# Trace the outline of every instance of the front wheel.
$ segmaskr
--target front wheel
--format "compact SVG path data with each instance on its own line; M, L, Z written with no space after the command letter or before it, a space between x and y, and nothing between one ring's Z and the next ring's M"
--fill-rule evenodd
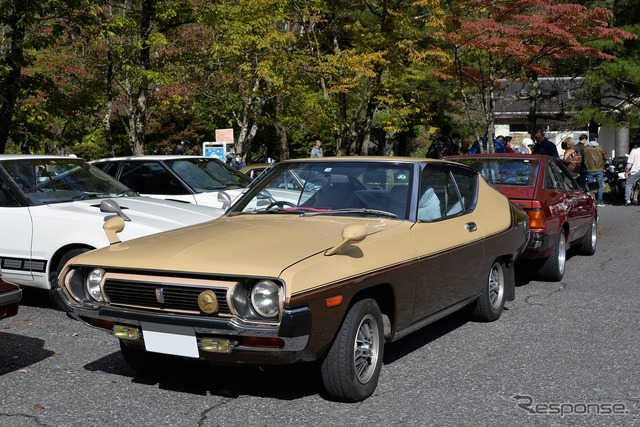
M505 264L499 261L495 261L490 269L487 280L481 295L475 303L472 309L471 316L473 320L487 322L496 320L500 317L504 307L505 299L505 291L507 279Z
M565 269L566 257L566 241L564 229L560 229L558 236L551 255L547 258L542 266L538 269L538 274L542 280L551 281L560 281L563 277Z
M343 402L355 402L364 400L372 394L376 389L382 364L384 349L383 323L381 311L375 300L371 299L363 299L354 304L349 310L336 336L334 341L321 365L321 373L323 385L330 399Z

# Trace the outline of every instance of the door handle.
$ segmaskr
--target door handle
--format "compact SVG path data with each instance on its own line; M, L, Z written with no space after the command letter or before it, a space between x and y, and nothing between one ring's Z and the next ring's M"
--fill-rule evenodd
M477 231L477 226L474 222L470 222L465 224L466 229L470 232L473 232Z

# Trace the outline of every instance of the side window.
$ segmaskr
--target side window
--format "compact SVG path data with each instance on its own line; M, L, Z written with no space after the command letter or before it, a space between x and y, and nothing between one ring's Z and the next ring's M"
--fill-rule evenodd
M423 171L421 177L417 220L422 221L433 221L462 214L472 209L475 197L478 175L474 172L461 169L452 169L440 167L426 167Z
M567 171L559 165L559 162L553 161L551 163L551 168L553 169L557 179L561 188L567 191L574 191L579 189L577 184Z
M477 183L478 175L466 170L453 170L452 173L459 195L459 200L460 202L458 206L453 206L448 210L452 214L464 212L469 212L474 206L477 189Z
M162 165L157 162L130 162L124 163L119 180L129 187L142 194L154 194L175 195L186 194L187 192L180 182L169 173Z
M118 167L118 163L106 162L102 162L98 163L95 163L92 165L100 169L113 177L115 177L117 172Z
M0 180L0 207L15 207L20 206L20 202L9 187L4 181Z
M556 177L552 169L550 161L545 168L544 187L546 189L556 190L561 188L558 184Z

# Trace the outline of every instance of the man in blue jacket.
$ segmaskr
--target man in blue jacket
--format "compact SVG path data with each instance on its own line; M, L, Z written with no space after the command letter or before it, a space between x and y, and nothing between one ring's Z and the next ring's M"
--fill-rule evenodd
M535 144L533 148L532 154L537 154L548 155L559 159L559 154L557 148L555 144L545 137L544 131L540 128L538 128L535 133L534 138Z

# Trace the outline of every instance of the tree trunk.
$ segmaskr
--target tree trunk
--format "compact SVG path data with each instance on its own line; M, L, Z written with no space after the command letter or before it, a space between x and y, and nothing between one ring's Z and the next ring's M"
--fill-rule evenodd
M238 121L240 130L237 142L235 146L236 152L243 153L247 153L251 151L251 146L258 129L258 120L264 109L265 101L256 95L261 83L260 79L256 79L251 92L245 99L242 114Z
M283 111L283 106L282 95L278 95L276 98L276 120L275 127L278 144L279 154L281 160L285 160L289 158L289 151L287 133L287 128L281 120L281 116Z
M0 97L3 101L0 110L0 153L5 153L6 145L8 141L16 104L19 96L21 71L24 64L24 47L25 31L22 14L26 12L21 8L24 6L22 1L15 1L16 12L9 17L8 22L11 29L11 46L6 58L6 65L8 71L2 83L2 87L0 90Z

